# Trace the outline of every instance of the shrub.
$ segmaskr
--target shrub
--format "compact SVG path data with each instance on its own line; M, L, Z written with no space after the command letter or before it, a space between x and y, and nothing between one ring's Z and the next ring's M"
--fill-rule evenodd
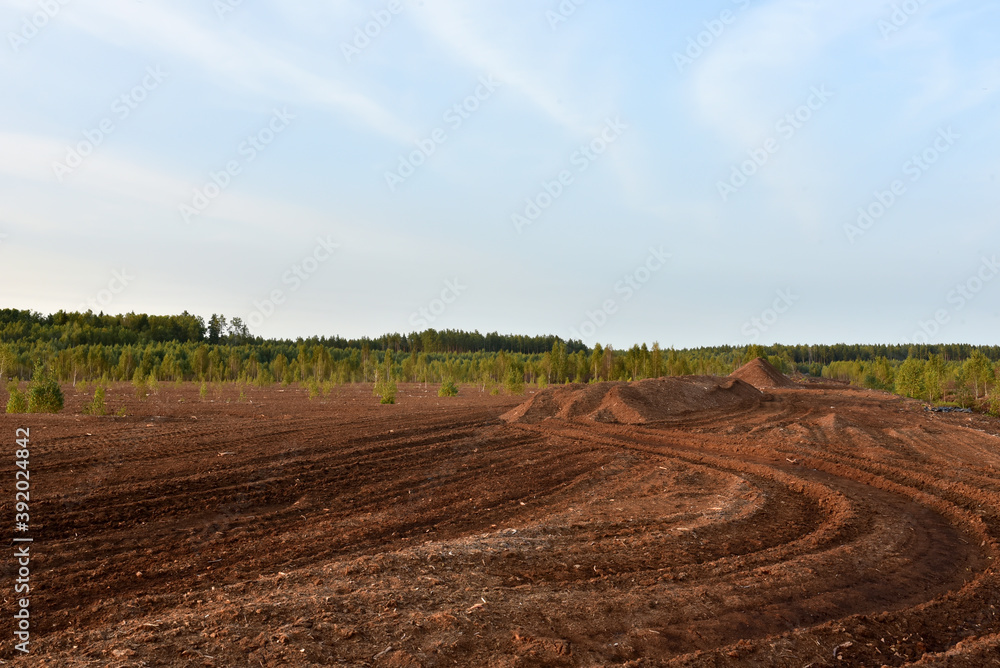
M397 386L395 380L391 378L387 378L381 374L377 374L376 381L373 390L373 395L379 397L381 404L394 404L397 390Z
M999 393L996 387L991 394L988 406L988 413L995 417L1000 417L1000 391Z
M26 413L28 409L27 401L24 393L20 391L18 381L11 381L8 386L9 397L6 408L6 412L10 414L19 413Z
M458 388L451 379L446 379L441 385L438 392L438 397L450 397L458 395Z
M208 386L206 382L202 380L199 390L199 395L201 400L203 401L206 399L208 392Z
M523 375L523 370L513 367L509 371L505 380L504 388L509 395L523 395L525 390L525 385Z
M83 410L84 414L98 416L102 416L107 415L107 409L105 399L106 389L102 386L98 385L95 389L93 398L89 403L84 406Z
M132 382L135 392L136 398L143 402L146 398L147 392L146 380L139 369L137 369L133 375Z
M393 361L391 351L386 351L385 357L381 369L376 368L376 378L373 390L373 395L380 397L380 404L394 404L397 390L395 379L393 377Z
M319 384L315 377L310 377L305 383L309 393L309 399L313 400L319 397L321 393L321 389Z
M58 413L64 407L64 397L58 382L54 379L39 366L36 370L33 378L28 387L27 402L28 413Z

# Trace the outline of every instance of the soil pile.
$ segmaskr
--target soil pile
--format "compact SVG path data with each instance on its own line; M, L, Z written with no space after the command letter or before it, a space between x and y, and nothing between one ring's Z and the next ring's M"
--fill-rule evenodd
M737 378L759 389L765 389L799 387L797 384L779 371L765 359L758 357L731 374L729 378Z
M550 418L599 423L641 424L665 420L692 413L757 407L764 396L759 390L740 379L705 376L688 376L651 379L631 383L611 382L592 384L574 384L549 388L500 417L508 423L537 423Z

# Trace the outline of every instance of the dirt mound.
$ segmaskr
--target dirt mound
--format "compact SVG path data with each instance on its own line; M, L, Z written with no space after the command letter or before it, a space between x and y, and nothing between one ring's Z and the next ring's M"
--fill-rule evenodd
M660 421L695 412L737 409L758 406L763 396L760 391L740 379L702 376L649 379L631 383L617 382L590 384L575 384L549 388L500 417L510 423L537 423L550 418L604 423L639 424Z
M798 387L798 385L780 372L764 358L758 357L731 374L730 378L737 378L759 389Z

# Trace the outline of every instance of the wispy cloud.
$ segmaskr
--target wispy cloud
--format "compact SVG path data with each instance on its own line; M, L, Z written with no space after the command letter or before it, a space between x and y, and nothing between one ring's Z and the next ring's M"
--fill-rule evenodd
M761 132L770 128L774 121L776 91L789 90L789 79L798 79L812 71L833 42L850 31L864 29L877 36L874 26L882 8L865 0L847 0L833 4L816 0L781 0L750 9L713 45L693 70L693 96L698 116L721 136L743 147L761 139Z
M354 121L388 137L408 142L413 136L413 131L378 102L326 75L322 76L295 62L284 53L249 36L202 25L176 8L167 9L151 3L122 3L111 0L96 0L65 17L79 28L104 41L122 47L156 48L166 54L187 59L228 86L234 86L290 104L311 104L342 112L352 117ZM204 20L216 18L206 13Z
M568 108L563 102L571 92L565 89L565 82L544 79L537 57L532 63L520 62L517 55L498 46L495 39L491 39L504 19L488 11L480 4L472 5L454 0L425 0L418 16L419 25L447 48L459 56L459 62L465 63L476 71L490 73L518 92L542 113L574 135L587 135L604 119L592 118L586 119L580 114Z

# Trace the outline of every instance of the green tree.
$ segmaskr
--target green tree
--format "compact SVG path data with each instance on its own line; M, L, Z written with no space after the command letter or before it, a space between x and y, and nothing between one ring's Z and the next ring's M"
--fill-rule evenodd
M376 378L373 390L373 395L379 397L381 404L394 404L397 391L397 387L396 382L393 376L393 364L391 351L387 350L382 364L376 366L375 372Z
M524 373L524 368L520 361L515 360L508 366L507 375L504 381L504 388L508 394L515 396L523 395L525 390Z
M980 350L976 349L966 361L963 366L963 370L968 381L972 383L974 392L975 399L979 399L981 395L987 394L987 387L989 383L995 380L993 367L991 362Z
M85 405L83 409L83 413L88 415L101 416L107 415L107 410L105 398L106 394L105 388L99 384L95 389L93 399Z
M895 381L895 389L896 393L913 398L917 398L923 396L924 390L924 365L923 361L912 357L908 357L897 371Z
M651 349L650 362L650 377L654 378L658 378L664 375L665 369L665 363L662 351L658 342L654 342Z
M35 370L33 378L28 387L27 398L28 413L57 413L64 408L64 397L58 382L39 364Z
M8 401L6 407L6 412L10 414L22 413L26 413L28 410L27 400L23 392L20 391L18 382L13 380L8 383L7 389L9 394Z

